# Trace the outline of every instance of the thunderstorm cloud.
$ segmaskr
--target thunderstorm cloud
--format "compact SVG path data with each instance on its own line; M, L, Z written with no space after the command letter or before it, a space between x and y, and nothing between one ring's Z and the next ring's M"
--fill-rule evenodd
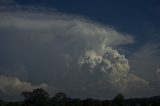
M130 67L129 62L123 53L119 53L117 48L119 48L123 45L134 43L134 40L131 35L117 31L113 28L97 23L83 17L64 14L65 13L48 12L44 13L39 11L33 12L25 10L19 11L4 11L0 13L0 60L0 91L7 95L16 95L16 91L29 90L36 87L47 86L50 92L54 94L57 91L63 91L72 96L81 97L88 97L105 98L112 97L117 93L121 92L128 96L133 95L137 91L141 92L144 88L148 87L148 81L135 75L130 72Z

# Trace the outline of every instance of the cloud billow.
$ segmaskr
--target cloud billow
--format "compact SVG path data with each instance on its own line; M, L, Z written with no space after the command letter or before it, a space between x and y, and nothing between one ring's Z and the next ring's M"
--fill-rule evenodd
M116 93L120 92L128 94L128 93L132 93L132 89L140 89L147 86L148 82L141 78L133 74L129 73L130 67L126 58L124 54L120 54L117 50L111 47L117 48L122 45L129 44L134 42L132 36L124 33L121 33L112 28L98 24L77 16L73 16L65 14L59 13L49 13L49 14L37 12L29 12L24 10L22 11L12 11L2 12L0 16L0 47L1 51L0 56L1 60L0 61L1 73L0 73L2 77L7 75L16 77L21 79L21 76L25 76L24 80L33 84L33 85L37 85L42 83L46 83L50 88L50 92L54 93L57 91L62 91L67 92L70 96L85 97L90 97L92 96L100 98L112 97ZM13 67L15 64L22 68L17 68L13 69L8 67ZM5 72L6 68L2 68L7 66L7 73ZM139 83L138 87L134 86ZM17 73L23 73L21 74L15 74ZM107 95L102 95L105 93Z

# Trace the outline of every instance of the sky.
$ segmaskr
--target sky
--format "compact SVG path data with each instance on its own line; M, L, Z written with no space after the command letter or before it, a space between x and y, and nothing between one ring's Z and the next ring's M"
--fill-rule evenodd
M49 92L51 96L58 92L65 92L70 97L81 98L112 99L116 94L121 93L127 98L140 97L146 97L160 95L160 42L160 2L157 0L137 0L131 1L123 0L119 1L113 0L66 0L14 0L0 0L0 99L11 100L17 100L21 99L20 93L26 90L30 91L36 88L42 88Z

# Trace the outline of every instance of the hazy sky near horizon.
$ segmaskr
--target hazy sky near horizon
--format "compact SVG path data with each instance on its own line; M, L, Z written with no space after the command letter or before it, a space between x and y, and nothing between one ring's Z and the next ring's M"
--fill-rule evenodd
M160 42L160 2L157 0L139 0L129 1L125 0L119 1L101 0L103 1L93 0L80 0L75 1L73 0L25 0L1 0L0 3L0 98L11 99L20 99L20 92L40 87L46 89L52 96L57 92L62 91L71 97L88 98L111 99L118 93L124 94L126 98L137 97L143 97L156 95L160 95Z

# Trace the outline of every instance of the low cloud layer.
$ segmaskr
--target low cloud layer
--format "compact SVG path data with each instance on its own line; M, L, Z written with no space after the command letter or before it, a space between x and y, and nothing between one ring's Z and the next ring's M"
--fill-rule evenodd
M20 95L22 91L31 91L36 88L42 88L46 89L48 86L47 84L43 84L39 85L35 86L37 85L32 85L29 83L22 81L15 77L4 76L0 76L0 93L1 97L0 95L1 98L12 99L10 98L14 99L18 98Z
M124 54L119 53L116 49L123 45L129 44L134 42L132 36L124 33L119 32L114 29L107 26L104 26L81 17L57 13L48 12L44 13L36 12L29 12L24 10L22 11L5 11L0 14L0 51L1 49L0 58L1 58L0 63L1 75L7 75L17 77L32 83L33 85L37 85L41 83L46 83L50 88L49 92L54 94L56 90L57 91L63 91L71 96L78 97L84 97L107 98L113 97L117 93L121 92L129 97L132 95L136 96L135 91L142 91L146 87L148 87L148 82L141 78L129 72L130 68L129 63ZM23 89L23 85L30 89L33 87L29 83L23 82L16 78L13 78L13 82L11 82L11 90L13 87L13 90ZM1 76L1 80L6 79L6 82L2 83L0 81L0 86L6 85L2 91L6 91L8 84L10 87L10 79L5 77ZM18 87L13 85L14 83L19 84Z

